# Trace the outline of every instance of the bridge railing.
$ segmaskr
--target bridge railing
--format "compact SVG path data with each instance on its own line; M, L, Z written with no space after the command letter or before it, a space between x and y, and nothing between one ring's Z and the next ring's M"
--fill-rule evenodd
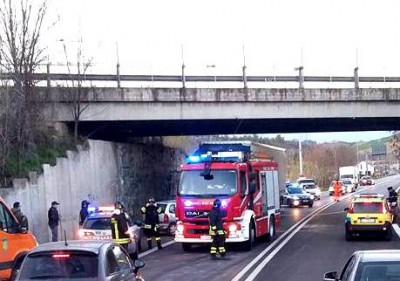
M358 82L373 83L400 83L400 77L393 77L353 76L267 76L260 75L255 76L251 75L245 77L240 75L232 76L206 75L202 76L194 75L183 76L179 75L124 75L102 74L77 74L55 73L33 73L33 79L39 81L47 81L47 86L55 86L56 84L50 82L55 81L70 81L74 80L108 82L116 82L112 85L120 86L120 81L129 82L162 82L167 83L172 82L181 83L182 87L184 87L191 82L202 82L225 83L234 82L243 83L246 88L247 83L264 82L284 82L295 82L299 83L299 87L303 88L302 82L317 82L354 83L354 87L358 89ZM14 73L3 73L0 77L3 80L12 80Z

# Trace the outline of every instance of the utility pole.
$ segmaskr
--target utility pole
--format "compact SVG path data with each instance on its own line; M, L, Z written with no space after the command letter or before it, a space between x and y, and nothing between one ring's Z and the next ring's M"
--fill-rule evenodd
M303 166L302 151L302 145L300 137L299 138L299 176L303 176Z

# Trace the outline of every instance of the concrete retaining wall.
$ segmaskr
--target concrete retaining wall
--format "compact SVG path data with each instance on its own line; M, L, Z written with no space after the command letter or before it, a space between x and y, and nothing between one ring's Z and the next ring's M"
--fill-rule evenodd
M82 200L86 199L90 201L103 202L113 202L116 197L118 177L118 169L115 145L109 142L99 141L89 141L89 149L75 152L69 151L66 158L58 158L56 166L43 165L43 174L37 177L35 173L31 173L29 179L16 179L13 183L14 188L8 189L0 189L0 194L6 201L10 207L16 200L21 203L23 213L28 217L30 230L34 233L39 243L48 242L50 235L49 229L47 225L47 212L52 201L57 201L60 203L59 210L62 217L61 222L61 229L66 231L67 239L75 239L78 227L80 205Z
M86 199L94 206L104 204L111 205L117 200L122 201L131 215L135 218L140 218L140 208L147 200L149 196L155 196L157 200L169 199L174 197L178 179L178 170L183 158L184 153L182 149L166 147L161 140L145 141L140 144L124 144L90 140L88 149L80 149L75 152L69 151L66 158L58 158L56 166L43 165L43 173L39 176L35 173L31 173L29 179L14 179L12 189L0 189L0 196L4 198L10 207L16 200L21 203L23 213L28 217L30 230L34 233L40 243L50 241L50 233L47 223L47 213L52 201L60 202L59 210L62 217L61 222L61 229L66 232L67 239L76 239L77 235L80 209L82 200Z

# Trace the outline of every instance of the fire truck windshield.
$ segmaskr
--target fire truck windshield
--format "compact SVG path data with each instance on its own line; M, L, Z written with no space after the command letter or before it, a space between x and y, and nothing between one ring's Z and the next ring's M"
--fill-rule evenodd
M178 192L179 195L183 195L203 197L226 196L234 195L237 191L237 172L234 170L212 170L211 173L213 177L210 179L206 179L202 174L203 170L193 170L189 171L182 171Z

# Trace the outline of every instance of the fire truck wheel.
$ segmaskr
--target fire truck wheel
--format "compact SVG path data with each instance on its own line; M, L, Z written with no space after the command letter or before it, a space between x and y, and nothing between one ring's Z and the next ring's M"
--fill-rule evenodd
M246 251L251 251L252 249L255 238L255 228L254 223L255 222L251 221L249 227L249 239L243 243L243 249Z
M192 244L190 243L182 243L182 248L184 252L190 252L192 247Z
M272 240L275 235L275 220L274 216L271 216L269 220L269 229L267 235L267 240L268 242L272 241Z

